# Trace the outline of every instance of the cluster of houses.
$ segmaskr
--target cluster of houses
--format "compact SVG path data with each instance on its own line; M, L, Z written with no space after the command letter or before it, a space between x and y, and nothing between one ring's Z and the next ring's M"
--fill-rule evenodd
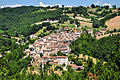
M98 32L95 32L95 36L97 37L98 36L105 35L105 34L107 30L108 29L104 28L102 29ZM93 31L93 29L87 29L88 33L92 35L90 36L94 36Z
M68 60L68 57L66 56L52 56L48 57L44 56L42 58L42 64L47 64L45 63L49 62L49 64L61 65L65 64L67 67L69 65L70 66L75 70L79 69L80 70L84 69L84 67L82 66L78 66L75 64L71 64L72 62ZM62 68L65 70L66 70L66 67Z
M65 64L68 65L69 63L68 57L66 56L52 56L48 57L44 56L42 58L42 63L45 64L48 62L50 63L48 64L54 64L61 65Z
M57 54L58 51L60 51L64 54L69 54L71 50L69 46L71 43L71 42L75 40L79 37L80 37L81 31L77 32L79 31L74 32L70 31L69 32L65 31L61 32L58 31L58 32L51 34L48 36L44 36L44 37L37 40L32 44L29 45L29 47L31 50L30 54L31 53L43 54L44 56L48 56L52 54Z
M59 65L66 64L66 65L70 64L70 63L67 56L50 56L58 53L58 51L61 51L62 53L67 55L70 54L71 50L69 46L71 43L71 42L75 40L79 37L81 36L79 35L83 33L79 30L75 30L77 31L58 31L55 33L51 34L47 36L45 36L42 38L40 38L34 42L35 43L29 45L29 49L27 49L25 50L26 56L28 56L32 57L32 59L31 64L34 65L32 64L36 65L40 65L41 63L45 64L47 64L45 63L49 61L50 64L55 64ZM43 56L44 57L40 57L41 53ZM65 28L66 30L69 28Z
M29 45L29 49L27 49L25 50L26 56L28 56L32 57L32 59L31 64L34 65L47 64L45 63L49 62L49 64L61 65L66 64L64 65L69 65L75 70L80 69L84 69L84 67L82 66L78 66L75 64L73 64L69 61L67 56L50 56L58 53L58 51L60 51L64 54L69 55L71 51L70 46L68 45L70 45L72 41L76 40L76 39L83 33L79 30L74 29L70 30L72 28L68 27L65 27L63 31L59 30L56 31L56 33L53 33L47 36L45 36L41 38L41 37L32 44ZM95 33L95 35L101 35L100 33L104 34L106 31L106 29L102 29L99 33ZM94 36L93 34L93 30L91 29L87 29L88 33L92 35L93 36ZM37 36L33 36L31 37L35 37ZM41 54L42 56L42 57L40 56Z

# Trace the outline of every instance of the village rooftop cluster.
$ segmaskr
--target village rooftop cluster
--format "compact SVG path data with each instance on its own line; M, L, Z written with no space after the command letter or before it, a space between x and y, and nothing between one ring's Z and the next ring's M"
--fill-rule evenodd
M69 44L70 46L71 42L75 40L80 37L80 36L83 32L80 30L75 29L77 28L65 27L62 29L56 30L56 33L53 33L47 36L45 36L41 38L41 37L32 44L29 45L29 49L27 49L25 50L26 56L28 56L32 57L32 59L31 64L34 65L46 64L48 61L50 65L51 64L64 65L62 64L70 65L74 70L75 68L75 70L79 68L81 69L85 68L82 66L78 66L75 64L71 64L73 63L68 60L68 56L66 55L68 55L71 54L71 50ZM95 36L93 34L93 30L91 29L87 29L87 31L90 35L91 33L91 36ZM57 55L58 51L62 52L62 54L65 54L66 56L54 56L52 55ZM100 34L101 32L104 33L106 32L106 29L102 29L100 33L99 31ZM97 31L95 35L98 36L99 34L98 35ZM34 35L31 36L34 37ZM42 56L42 57L40 56L41 54Z
M60 29L56 31L56 33L51 34L47 36L45 36L42 38L40 38L34 42L35 43L29 45L29 49L26 49L25 51L26 55L32 57L33 61L32 59L31 64L38 65L40 65L42 63L46 63L46 61L51 61L49 62L53 63L51 62L56 63L59 65L66 63L65 64L67 65L71 63L68 61L68 57L66 56L60 56L54 57L50 57L50 55L53 55L58 53L58 51L60 51L64 54L66 55L70 54L71 50L69 44L70 46L71 42L75 40L79 37L81 36L79 35L83 33L79 30L76 30L69 27L65 27L64 30L65 31L61 31ZM42 53L43 57L41 59L40 56ZM69 31L66 31L67 30Z

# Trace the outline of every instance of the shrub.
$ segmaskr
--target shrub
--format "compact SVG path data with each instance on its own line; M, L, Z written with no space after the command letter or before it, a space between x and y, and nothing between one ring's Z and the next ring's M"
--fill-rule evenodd
M63 70L63 68L59 66L56 66L54 69L56 72L58 69Z

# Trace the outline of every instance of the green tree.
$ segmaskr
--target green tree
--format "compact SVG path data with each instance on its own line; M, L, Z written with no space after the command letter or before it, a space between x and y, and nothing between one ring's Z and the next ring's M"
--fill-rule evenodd
M112 8L115 9L116 9L116 5L112 5Z
M70 24L73 24L74 22L74 20L72 19L70 19Z
M90 6L93 8L95 8L95 5L93 4Z

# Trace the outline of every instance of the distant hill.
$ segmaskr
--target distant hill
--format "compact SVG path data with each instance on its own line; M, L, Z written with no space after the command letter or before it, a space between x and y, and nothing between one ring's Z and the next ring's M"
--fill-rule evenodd
M16 34L18 34L22 35L27 36L31 34L33 34L33 27L29 25L36 23L37 22L38 22L48 19L54 20L55 19L59 19L59 18L61 15L61 10L56 10L50 11L43 7L26 6L21 6L23 7L9 8L4 8L0 9L0 30L2 30L8 32L9 35L16 36Z
M27 6L21 6L23 7L9 8L4 8L0 9L0 30L4 32L7 35L13 36L17 36L18 37L22 35L27 36L28 36L37 32L40 28L37 27L36 30L32 25L36 23L41 22L44 20L50 19L51 20L59 20L59 22L58 24L62 23L64 26L64 24L67 26L71 25L69 24L66 25L64 22L68 21L69 22L70 18L71 19L75 20L73 21L74 23L76 18L81 25L80 27L82 27L86 26L92 28L100 28L98 27L106 28L106 26L107 25L109 30L116 28L119 28L119 21L120 17L116 17L116 18L113 17L118 16L117 9L113 9L111 8L105 9L104 7L88 8L87 8L83 6L76 7L70 8L61 8L55 7L51 8L47 7L43 7ZM111 19L110 21L108 21L105 26L105 23L107 20ZM113 20L110 18L114 18Z

